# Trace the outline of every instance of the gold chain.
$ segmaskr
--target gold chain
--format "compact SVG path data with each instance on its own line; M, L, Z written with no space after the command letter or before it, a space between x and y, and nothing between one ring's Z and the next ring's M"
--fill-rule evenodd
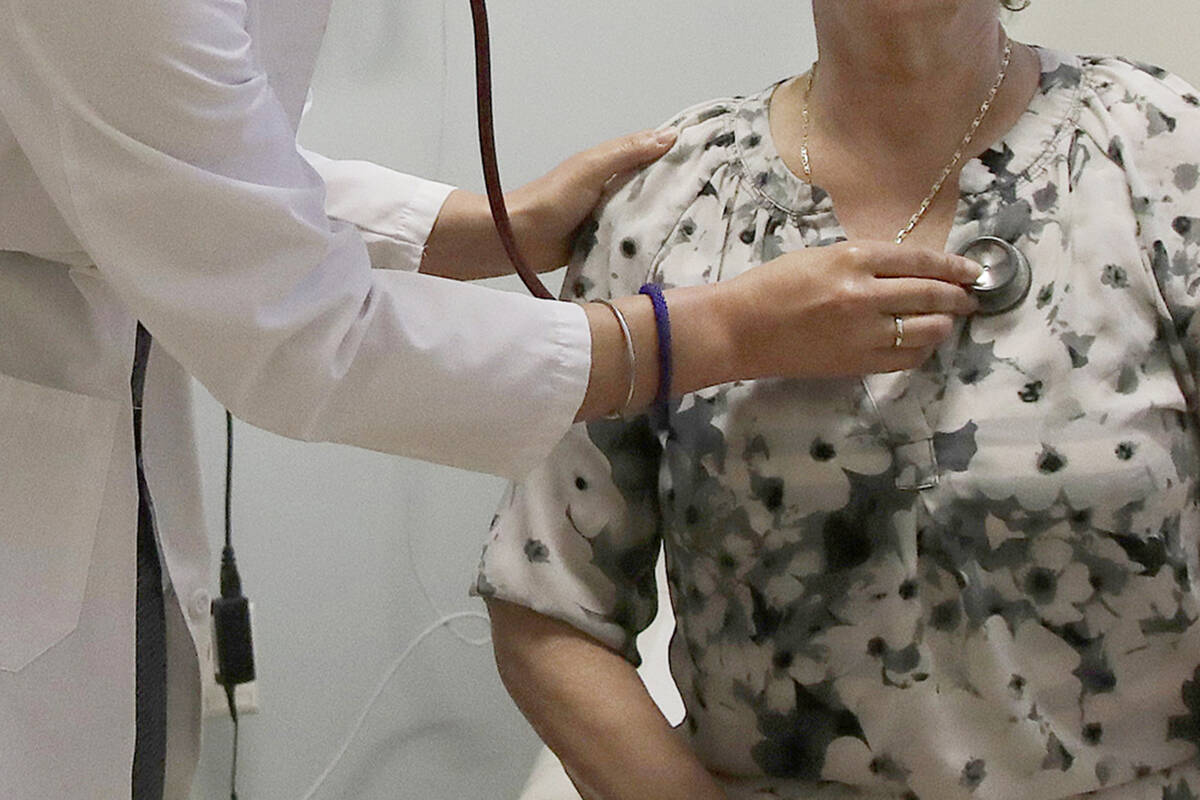
M1005 44L999 73L987 96L955 153L920 205L918 210L897 234L894 240L895 244L901 244L921 221L943 187L945 182L958 166L993 104L997 95L1007 76L1013 50L1012 40L1005 36ZM808 108L817 66L815 62L809 73L801 111L803 130L801 149L801 158L806 181L811 185L813 181L809 151L810 113Z

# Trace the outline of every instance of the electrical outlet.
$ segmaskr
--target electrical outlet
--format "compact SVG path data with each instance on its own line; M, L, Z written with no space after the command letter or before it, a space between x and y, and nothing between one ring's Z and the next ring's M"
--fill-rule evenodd
M207 654L202 654L201 665L202 713L205 718L229 717L229 709L224 687L216 682L215 676L217 671L215 648L210 637ZM258 714L260 709L257 680L252 682L236 685L234 694L235 704L239 716ZM250 612L252 639L258 641L255 625L254 604L250 603Z

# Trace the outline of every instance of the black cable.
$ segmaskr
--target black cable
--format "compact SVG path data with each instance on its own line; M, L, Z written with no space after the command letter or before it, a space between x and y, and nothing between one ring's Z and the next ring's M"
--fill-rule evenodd
M240 727L236 704L236 686L256 680L249 608L249 602L243 594L232 542L233 422L231 412L226 412L225 546L222 552L220 571L220 597L213 601L212 608L218 669L215 681L223 686L233 726L233 752L231 761L230 800L237 800L236 785L238 746Z
M224 506L225 514L225 553L232 555L232 526L231 522L232 494L233 431L232 413L226 410L226 455L225 500ZM224 688L233 727L233 739L230 778L230 800L237 800L236 783L239 730L240 728L236 704L236 685L231 683L225 683Z
M233 421L231 413L227 409L225 413L226 421L226 463L225 486L225 516L224 527L226 548L232 549L231 516L232 494L233 435Z
M230 779L230 800L238 800L236 789L236 783L238 756L238 746L240 725L236 708L235 688L234 684L227 684L224 688L233 725L233 740Z

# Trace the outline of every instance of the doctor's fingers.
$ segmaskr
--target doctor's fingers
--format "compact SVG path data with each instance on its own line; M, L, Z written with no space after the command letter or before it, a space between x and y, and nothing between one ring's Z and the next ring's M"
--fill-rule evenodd
M964 287L943 281L924 278L898 277L877 279L873 287L878 293L879 310L891 314L947 314L968 315L978 311L978 301L970 291Z
M876 242L851 243L851 248L861 248L859 255L867 260L874 275L881 278L925 278L960 285L968 285L977 280L982 270L978 264L961 256L915 247L899 247L892 243Z
M565 161L561 167L589 186L602 187L612 178L647 165L665 154L674 145L679 133L673 129L658 130L648 130L612 139L576 154Z

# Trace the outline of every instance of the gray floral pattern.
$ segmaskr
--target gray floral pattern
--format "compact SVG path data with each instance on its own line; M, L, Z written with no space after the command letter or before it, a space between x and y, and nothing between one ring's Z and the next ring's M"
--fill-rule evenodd
M653 561L663 542L677 627L670 662L688 711L684 731L702 762L727 778L731 798L1052 799L1092 793L1102 800L1195 798L1200 722L1196 376L1200 351L1200 100L1191 86L1159 69L1114 58L1079 58L1044 50L1041 87L1023 117L1001 142L964 167L950 250L981 234L1001 236L1027 253L1035 271L1031 297L1011 313L963 322L956 336L919 370L858 380L763 380L718 386L677 400L666 432L655 432L644 418L576 426L543 466L509 493L493 527L476 589L566 620L637 663L634 637L656 613ZM673 152L618 189L581 242L565 290L578 299L631 294L647 278L673 287L728 279L789 250L827 245L845 238L828 195L788 171L769 136L768 91L691 108L676 121L683 133Z

